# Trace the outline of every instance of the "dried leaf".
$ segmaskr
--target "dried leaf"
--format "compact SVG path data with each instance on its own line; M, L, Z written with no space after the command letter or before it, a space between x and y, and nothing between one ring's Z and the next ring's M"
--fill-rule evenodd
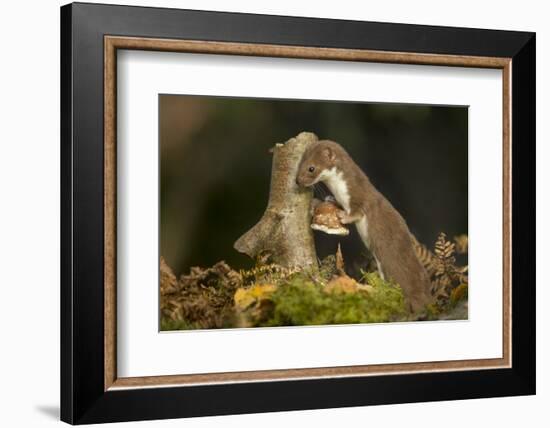
M462 235L455 236L454 239L456 247L456 252L459 254L464 254L468 253L468 235L464 234L460 234Z
M340 243L338 243L338 246L336 254L336 271L337 271L339 275L346 275L345 270L345 265L341 249Z

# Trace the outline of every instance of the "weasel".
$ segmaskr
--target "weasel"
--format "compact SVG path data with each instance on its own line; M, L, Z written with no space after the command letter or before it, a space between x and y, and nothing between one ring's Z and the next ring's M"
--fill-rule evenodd
M338 143L327 140L321 140L311 144L304 153L298 171L296 181L299 186L309 187L321 181L325 184L343 209L338 215L342 224L355 224L358 232L364 244L374 256L381 278L391 278L401 286L409 311L420 312L430 301L430 282L426 271L417 256L413 245L412 236L404 219L392 205L374 186L366 175Z

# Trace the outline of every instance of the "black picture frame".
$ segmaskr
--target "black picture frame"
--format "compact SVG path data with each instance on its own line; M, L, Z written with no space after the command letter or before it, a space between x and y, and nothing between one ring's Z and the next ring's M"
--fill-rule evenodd
M259 15L75 3L61 7L61 420L76 424L339 407L535 394L535 86L535 33ZM456 371L340 378L332 378L104 391L104 253L104 162L103 139L104 39L106 35L360 49L437 54L502 57L512 58L512 267L512 367L505 369Z

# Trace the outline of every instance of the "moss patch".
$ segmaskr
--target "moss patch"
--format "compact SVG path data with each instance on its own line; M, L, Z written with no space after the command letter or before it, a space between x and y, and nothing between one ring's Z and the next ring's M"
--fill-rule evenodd
M360 289L334 291L321 284L316 283L300 276L296 276L276 290L271 297L273 305L270 315L259 323L260 326L287 326L367 323L394 321L404 317L406 313L401 289L388 283L375 287L368 291Z

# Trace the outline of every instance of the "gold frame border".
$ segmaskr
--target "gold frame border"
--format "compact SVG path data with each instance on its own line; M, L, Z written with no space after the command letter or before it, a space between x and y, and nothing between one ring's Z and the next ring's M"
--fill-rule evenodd
M511 368L511 208L512 167L511 162L511 58L429 54L295 46L147 38L104 36L104 330L104 390L136 388L265 381L346 377L482 369ZM503 74L503 324L503 358L447 361L294 369L160 376L118 378L116 374L116 151L116 49L163 51L188 53L217 54L312 59L469 67L501 69Z

